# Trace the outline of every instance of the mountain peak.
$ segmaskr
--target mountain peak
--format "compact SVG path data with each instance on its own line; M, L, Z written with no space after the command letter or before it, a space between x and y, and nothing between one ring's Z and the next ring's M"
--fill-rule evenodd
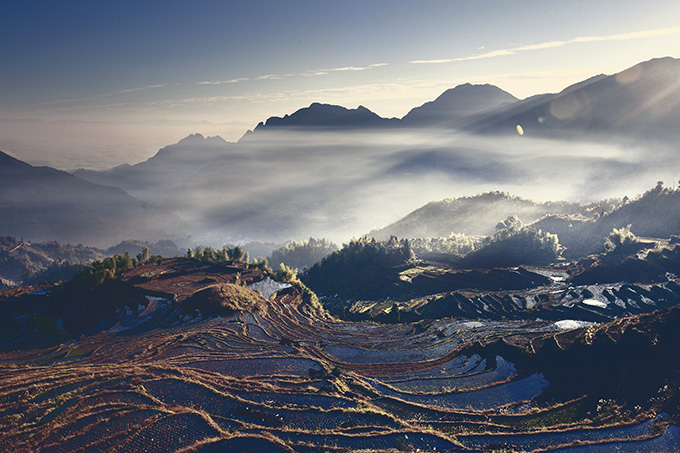
M466 83L447 90L435 99L411 110L402 120L406 125L422 127L438 127L447 126L462 118L496 108L506 103L516 102L518 99L496 86L488 84L478 85Z
M179 141L176 145L189 145L202 144L206 143L207 144L224 145L228 143L228 142L218 135L205 137L200 133L195 133L187 136Z
M256 131L265 128L297 127L334 128L360 128L383 127L392 123L394 120L383 118L361 105L355 109L349 109L343 106L314 102L308 107L302 108L291 114L280 117L271 117L264 123L260 123L255 129Z
M195 134L191 134L184 138L180 140L177 144L187 144L199 142L203 142L206 138L200 133L193 133Z
M680 134L677 127L680 108L680 91L676 85L680 75L680 60L668 56L639 63L613 75L598 75L569 86L559 93L539 96L518 102L506 108L474 118L462 128L477 133L492 133L515 134L517 125L522 125L523 133L532 136L555 137L568 137L576 135L582 138L610 140L612 136L631 138L645 142L677 143Z

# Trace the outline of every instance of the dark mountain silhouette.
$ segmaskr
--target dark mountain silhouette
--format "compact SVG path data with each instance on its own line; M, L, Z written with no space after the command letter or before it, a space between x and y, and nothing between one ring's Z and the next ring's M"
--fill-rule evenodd
M271 117L263 123L258 124L255 130L269 130L281 128L330 128L334 129L351 128L379 128L397 125L400 120L383 118L363 106L351 110L341 106L327 104L313 103L309 107L303 108L289 115L282 117Z
M0 152L0 235L22 237L37 241L54 240L65 243L80 243L102 247L111 245L131 237L149 240L156 240L169 236L171 232L181 230L183 222L173 214L137 200L120 189L94 184L62 171L47 167L35 167Z
M613 134L646 141L676 142L680 137L680 130L677 126L680 120L680 60L668 57L643 62L611 76L596 76L567 88L560 93L537 96L502 107L496 110L468 118L459 125L462 129L478 133L515 133L517 125L521 125L525 134L531 136L573 137L575 133L581 138L597 137L601 134Z
M474 85L467 83L448 90L434 100L413 109L402 118L402 126L433 127L450 126L456 121L468 116L495 109L505 104L517 102L519 99L495 86L487 84L483 85Z

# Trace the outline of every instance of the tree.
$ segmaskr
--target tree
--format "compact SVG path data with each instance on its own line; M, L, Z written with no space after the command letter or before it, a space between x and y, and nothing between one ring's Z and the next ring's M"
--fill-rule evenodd
M143 262L147 262L149 259L149 247L146 247L146 246L142 248L142 252L141 261Z
M607 238L605 238L604 245L605 249L608 253L618 249L620 251L627 250L638 242L636 235L631 232L631 223L626 226L619 229L614 228Z
M240 261L243 259L244 253L240 245L238 245L232 249L231 250L229 254L229 258L234 261Z
M187 252L186 257L190 259L194 258L194 253L192 249L190 248L188 248Z
M498 240L507 238L517 233L522 229L523 225L521 221L518 216L513 214L509 216L504 220L500 222L496 225L496 232L494 238Z
M254 258L253 264L263 269L264 269L268 266L268 262L267 258L256 258L255 260Z
M124 258L123 256L124 262L124 266L125 270L132 269L133 267L133 261L128 251L125 251Z
M496 239L483 247L468 254L458 262L458 266L464 268L487 268L516 266L524 264L529 265L547 265L560 259L565 249L561 246L557 235L527 227L516 233L501 239Z
M281 263L278 270L274 275L274 279L277 281L287 283L294 282L297 278L297 271L290 268L283 263Z
M202 255L201 260L207 262L214 262L217 254L213 248L208 246L209 247L204 248L203 251Z

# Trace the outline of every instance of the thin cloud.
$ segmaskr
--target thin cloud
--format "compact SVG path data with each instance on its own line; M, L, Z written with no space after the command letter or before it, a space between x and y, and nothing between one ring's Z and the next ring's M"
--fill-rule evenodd
M150 89L158 88L166 86L168 84L155 84L153 85L147 85L147 86L128 89L122 90L108 94L102 95L104 97L108 96L112 96L120 94L124 94L143 90Z
M373 64L366 66L361 67L353 66L348 66L335 68L324 70L325 71L343 72L346 71L362 71L371 69L379 67L387 66L387 63L376 63L378 64Z
M256 80L274 80L283 78L285 75L268 74L266 75L262 75L257 77Z
M329 73L328 70L312 70L314 71L309 71L302 74L301 75L305 77L311 77L327 75Z
M333 72L363 71L385 66L389 65L386 63L377 63L364 66L348 66L332 68L310 70L302 73L276 74L269 74L256 77L255 80L276 80L291 77L308 77L323 76ZM207 84L206 82L201 84Z
M444 59L418 60L413 60L409 62L412 64L436 64L449 63L463 61L470 61L512 55L520 52L562 47L572 44L579 43L632 40L650 38L669 35L680 34L680 27L671 27L644 31L612 35L579 37L570 40L562 41L551 41L529 45L520 46L508 49L491 51L480 54L464 57Z
M231 84L238 83L243 81L247 81L250 79L246 78L236 78L234 79L218 81L206 81L198 82L199 85L214 85Z

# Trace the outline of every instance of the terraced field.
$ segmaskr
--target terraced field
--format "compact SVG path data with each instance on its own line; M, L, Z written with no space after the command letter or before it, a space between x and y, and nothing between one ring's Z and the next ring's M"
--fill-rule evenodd
M280 286L267 298L257 291L277 285L259 268L207 269L170 261L159 267L139 268L125 278L150 296L133 302L137 310L120 310L118 321L96 334L47 347L9 350L0 355L0 451L193 451L197 452L240 451L299 452L368 450L373 451L680 451L677 404L677 376L663 376L668 387L633 403L613 398L598 386L590 393L563 385L572 349L597 346L603 334L624 343L629 332L650 332L657 323L656 345L664 348L678 339L670 333L678 317L678 310L666 311L666 318L638 317L571 330L555 327L555 321L443 319L412 324L382 324L340 321L317 314L309 307L298 284ZM191 298L196 292L216 284L236 284L251 295L255 309L210 317L206 308ZM562 346L551 367L533 359L549 353L553 343ZM596 372L598 378L606 377L614 388L618 384L613 376ZM632 358L644 361L643 350Z

